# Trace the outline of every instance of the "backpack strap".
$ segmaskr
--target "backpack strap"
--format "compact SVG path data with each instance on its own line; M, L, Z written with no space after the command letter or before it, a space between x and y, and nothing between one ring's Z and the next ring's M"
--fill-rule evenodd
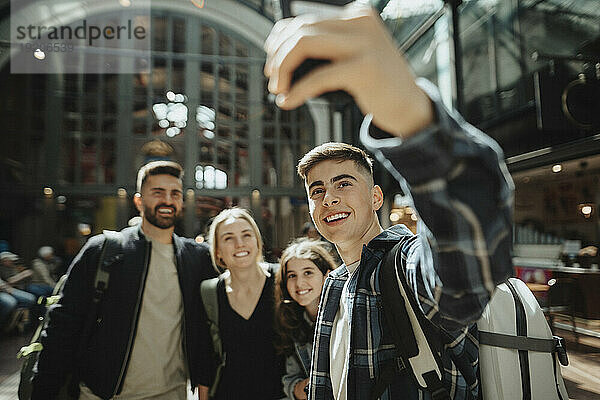
M84 352L88 340L100 316L100 308L104 294L108 288L110 273L110 267L118 261L123 258L122 247L123 236L121 232L104 230L103 234L105 238L96 269L94 284L94 291L91 304L86 321L83 327L77 355L77 364L79 364L80 358ZM73 374L69 391L72 396L78 399L79 387L79 368Z
M103 233L105 240L97 266L94 284L94 294L92 300L94 304L99 304L109 284L110 274L109 267L118 261L123 257L122 248L122 244L123 236L121 232L106 230L104 230Z
M401 268L397 262L401 249L402 243L398 243L386 254L379 271L379 281L384 315L399 357L398 363L389 363L383 366L380 376L371 393L371 399L378 399L400 372L410 372L415 382L420 388L429 392L434 400L450 400L449 395L442 382L441 345L441 334L439 328L426 318L423 314Z
M223 280L223 274L219 277L201 281L200 291L201 297L208 319L209 332L212 340L214 352L218 362L213 382L209 390L209 397L213 398L215 394L221 377L222 371L226 363L226 355L223 350L219 327L219 314L218 295L217 291L219 283Z

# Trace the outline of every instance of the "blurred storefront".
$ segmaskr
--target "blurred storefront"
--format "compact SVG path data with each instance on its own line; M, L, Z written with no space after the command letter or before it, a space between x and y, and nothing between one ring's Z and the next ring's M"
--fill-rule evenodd
M600 55L600 9L596 0L522 0L432 1L386 2L382 14L418 75L426 77L438 85L446 103L457 108L466 119L496 139L504 150L508 167L515 181L514 252L515 274L530 284L543 305L549 310L558 302L562 311L579 321L578 332L599 336L598 330L588 330L581 322L600 319L597 288L600 283L598 248L600 243L600 220L597 213L600 200ZM410 208L410 199L406 199L393 182L385 190L399 193L385 211L389 217L386 222L412 224L417 217Z

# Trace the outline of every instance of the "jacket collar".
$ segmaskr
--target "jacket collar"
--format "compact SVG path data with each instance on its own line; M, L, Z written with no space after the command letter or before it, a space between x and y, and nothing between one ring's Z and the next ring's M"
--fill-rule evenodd
M136 241L141 240L146 242L150 241L146 237L141 228L141 224L139 224L134 226L123 229L123 233L129 236L132 240ZM184 246L183 239L177 235L178 234L173 233L172 237L176 255L178 255L182 250Z
M380 233L379 235L374 238L367 244L367 248L372 249L376 249L381 248L385 250L389 250L391 248L400 240L407 235L411 236L415 235L403 224L397 224L399 225L394 225Z
M384 258L385 254L390 250L401 240L407 236L415 236L405 225L398 224L387 229L371 240L367 245L363 247L361 255L361 262L357 286L358 288L370 291L371 285L371 277L374 271Z

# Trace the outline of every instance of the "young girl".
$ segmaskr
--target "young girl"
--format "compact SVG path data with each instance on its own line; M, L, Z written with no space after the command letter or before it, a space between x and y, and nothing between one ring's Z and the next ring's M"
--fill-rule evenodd
M222 211L211 224L208 237L212 259L216 266L226 270L219 278L203 282L201 291L204 310L208 312L212 307L208 297L211 290L219 321L215 325L209 312L207 316L208 325L201 329L201 342L204 346L202 353L208 355L197 361L200 373L199 399L223 399L278 399L282 397L281 378L283 371L283 358L277 355L274 346L274 277L275 269L262 262L262 240L260 232L255 222L246 210L234 208ZM212 361L210 354L218 354Z
M321 290L327 274L336 267L334 260L328 250L327 244L321 241L301 239L294 242L284 250L280 263L281 267L277 273L275 294L276 298L276 329L279 336L278 351L286 357L286 373L282 379L284 392L291 399L307 399L305 388L308 383L308 374L310 369L314 324L317 314Z

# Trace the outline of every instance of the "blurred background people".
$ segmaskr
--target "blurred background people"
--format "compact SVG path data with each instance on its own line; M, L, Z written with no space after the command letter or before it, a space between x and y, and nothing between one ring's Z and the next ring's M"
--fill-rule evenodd
M32 312L34 316L40 315L43 311L43 307L37 305L37 296L22 289L25 287L27 281L32 274L30 270L27 270L17 264L19 258L16 254L6 251L0 253L0 325L1 329L7 331L12 330L20 321L25 324L35 319L29 317L28 312Z
M64 272L62 260L58 257L55 254L54 248L50 246L41 246L38 251L38 257L32 260L32 268L38 275L40 280L42 280L47 284L53 286L60 278Z

